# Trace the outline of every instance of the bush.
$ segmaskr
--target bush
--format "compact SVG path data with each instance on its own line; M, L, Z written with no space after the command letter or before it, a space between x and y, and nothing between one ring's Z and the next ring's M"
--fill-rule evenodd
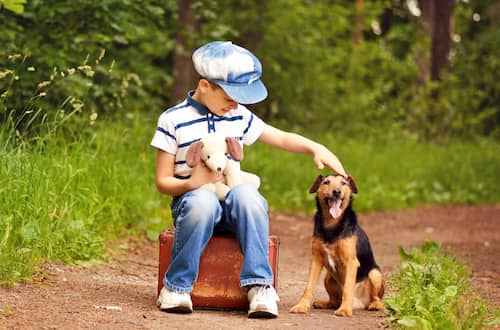
M76 2L68 0L46 0L27 2L24 12L20 15L0 9L0 42L3 46L0 50L0 122L9 117L23 130L25 122L29 122L36 112L55 112L68 96L73 97L70 106L77 107L90 113L118 113L125 110L141 110L161 107L161 99L166 96L165 87L170 84L168 70L163 68L173 47L174 20L167 20L164 16L173 16L176 9L176 1L132 1L126 2L115 0L98 1L88 0ZM31 102L35 96L40 96L35 106ZM60 77L66 77L63 84L56 83ZM25 111L34 111L28 116ZM80 71L85 74L72 74Z
M441 252L439 244L434 242L428 242L423 244L420 250L416 249L408 252L401 248L399 249L400 255L404 262L390 279L391 285L397 290L396 295L385 299L387 310L396 328L435 329L482 329L490 325L487 316L488 311L486 303L473 293L468 276L468 269L461 263L445 253Z

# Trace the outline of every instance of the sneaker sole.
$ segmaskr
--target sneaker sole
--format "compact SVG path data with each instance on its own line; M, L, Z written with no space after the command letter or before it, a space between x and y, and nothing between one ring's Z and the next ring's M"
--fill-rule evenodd
M176 306L178 307L166 308L160 308L162 311L170 313L185 314L189 314L193 312L193 311L190 307L180 306Z
M265 308L259 309L257 306L257 309L253 311L249 311L248 316L248 318L269 318L267 319L273 318L277 318L278 314L279 313L275 313L271 312Z
M184 305L168 307L165 306L160 303L157 302L157 306L161 309L159 310L166 312L171 313L188 314L193 312L193 311L192 307Z

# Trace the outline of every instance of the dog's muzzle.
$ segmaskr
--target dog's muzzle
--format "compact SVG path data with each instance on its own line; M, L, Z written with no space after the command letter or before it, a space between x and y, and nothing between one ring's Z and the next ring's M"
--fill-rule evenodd
M343 200L341 192L339 189L335 189L332 193L332 196L326 198L327 204L329 208L329 212L331 216L335 219L339 218L341 216L342 212L342 206Z

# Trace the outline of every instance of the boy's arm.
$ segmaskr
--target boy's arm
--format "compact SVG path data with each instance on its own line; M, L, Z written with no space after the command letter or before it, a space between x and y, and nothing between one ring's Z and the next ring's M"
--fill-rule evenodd
M283 150L296 153L307 153L311 154L318 169L321 170L326 166L327 166L340 175L346 176L344 169L337 157L324 146L300 135L293 133L280 130L270 125L266 125L259 139L260 141Z
M198 188L207 183L219 181L223 179L222 175L211 171L207 167L202 164L202 162L192 170L191 177L188 179L179 179L174 177L174 171L175 155L166 152L158 149L157 151L156 170L156 185L158 190L162 193L173 196L178 196L190 191Z

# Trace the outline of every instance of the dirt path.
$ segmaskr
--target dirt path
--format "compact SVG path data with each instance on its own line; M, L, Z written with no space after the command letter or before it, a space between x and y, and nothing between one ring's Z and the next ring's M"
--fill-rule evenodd
M352 318L335 317L331 311L314 310L308 315L289 314L288 310L300 297L306 281L310 255L311 217L285 213L271 212L271 232L280 236L279 285L278 291L281 298L279 318L272 320L249 320L242 311L215 311L197 310L191 315L177 315L160 312L155 305L158 245L145 240L122 249L125 253L115 256L106 265L83 268L52 264L44 266L32 284L23 284L11 289L0 288L0 328L27 329L73 329L77 328L106 329L257 329L280 329L284 328L307 329L373 329L382 327L386 319L381 312L356 311ZM425 239L440 241L445 248L449 248L471 267L474 284L497 308L500 304L500 231L498 227L500 216L500 205L475 207L469 206L449 206L427 207L397 212L382 212L358 215L361 223L370 238L377 261L387 277L400 261L397 251L399 245L407 248L421 245ZM324 289L318 286L315 296L327 298Z

